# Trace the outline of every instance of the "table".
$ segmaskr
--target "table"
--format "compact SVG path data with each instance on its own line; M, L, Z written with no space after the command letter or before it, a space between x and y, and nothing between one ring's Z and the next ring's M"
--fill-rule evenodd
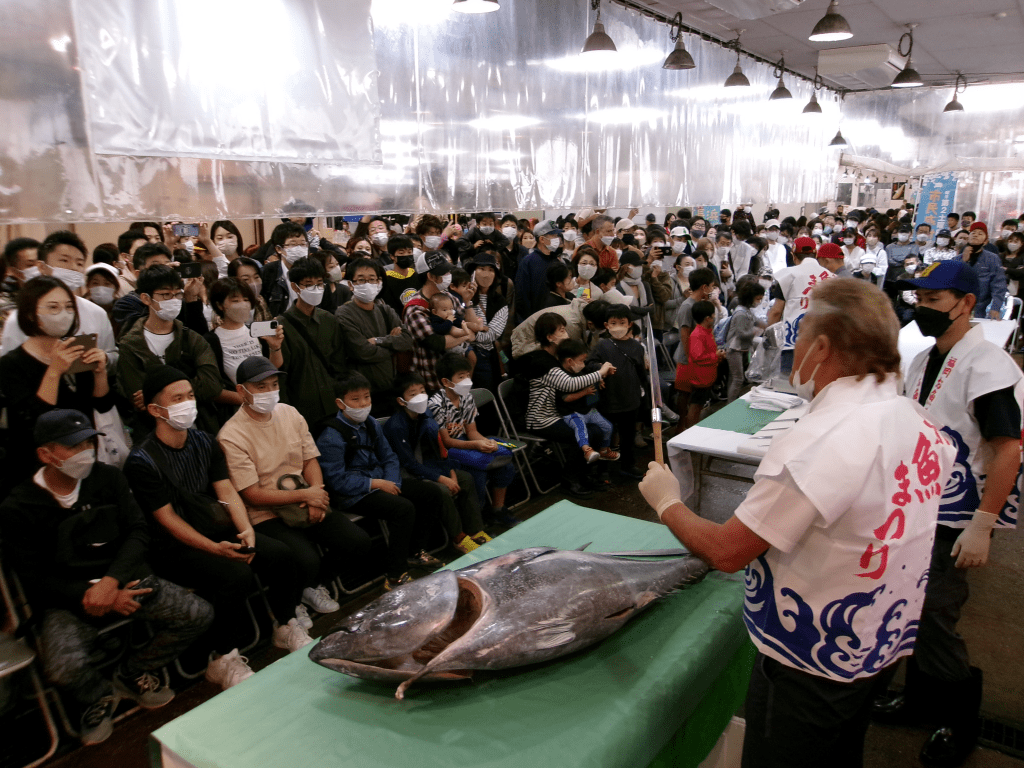
M783 412L752 409L744 398L740 398L674 437L667 444L669 464L680 483L681 496L684 500L692 493L696 493L695 509L699 510L704 476L718 477L752 483L750 476L710 470L710 461L716 458L755 467L760 464L761 458L738 452L739 445L766 425L781 416ZM697 473L693 473L691 454L697 455Z
M361 681L312 664L303 650L292 654L152 733L153 766L190 765L206 768L382 766L523 768L590 766L696 766L707 756L745 695L754 654L742 621L743 583L736 577L713 572L700 584L660 601L604 642L564 659L512 672L481 674L477 682L412 687L404 701L394 700L394 687ZM451 565L454 569L526 546L549 545L573 549L590 541L593 552L680 546L665 526L576 506L563 500Z
M917 354L933 345L934 339L923 335L915 322L910 322L900 330L898 342L898 346L901 357L901 368L905 379L910 366ZM986 340L1001 348L1005 348L1010 341L1017 326L1017 320L974 319L971 325L980 324Z

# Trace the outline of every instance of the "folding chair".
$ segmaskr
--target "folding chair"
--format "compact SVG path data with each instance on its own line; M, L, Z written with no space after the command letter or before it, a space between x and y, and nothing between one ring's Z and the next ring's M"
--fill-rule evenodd
M518 475L522 480L526 495L524 499L508 508L513 510L527 503L532 496L529 482L523 468L524 463L522 454L526 451L527 443L509 435L505 426L501 406L491 391L483 388L479 388L471 390L475 405L478 411L482 410L485 405L493 404L496 413L501 427L501 440L509 445Z
M1013 319L1016 314L1017 324L1008 342L1008 347L1011 352L1017 349L1017 340L1021 321L1024 320L1021 316L1022 306L1024 303L1021 298L1008 296L1004 306L1003 316L1002 319L1006 320Z
M503 438L514 445L519 446L513 452L513 458L516 463L517 469L522 473L524 478L528 475L532 480L537 492L542 495L552 492L562 484L560 480L553 485L546 489L542 488L532 468L529 458L529 447L536 449L551 442L546 438L526 433L520 434L517 429L506 400L510 395L515 383L514 379L507 379L498 384L496 408L499 418ZM564 465L564 457L561 453L560 448L555 442L550 444Z

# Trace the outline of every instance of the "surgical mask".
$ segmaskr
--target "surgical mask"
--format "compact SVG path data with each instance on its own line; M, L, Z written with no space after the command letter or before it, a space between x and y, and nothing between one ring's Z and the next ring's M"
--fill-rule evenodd
M194 243L189 240L182 243L182 247L190 254L194 253Z
M844 238L843 241L844 245L848 246L852 246L854 244L855 240L855 239L851 237L849 238Z
M697 228L689 230L692 237L697 238L704 237L706 230Z
M806 354L799 367L793 373L791 383L794 390L797 395L805 400L809 401L813 400L815 393L815 376L820 366L821 362L814 368L808 380L804 381L801 377L801 370L808 356Z
M1011 242L1007 244L1007 248L1008 252L1012 253L1016 253L1020 248L1021 244L1018 242Z
M657 269L664 270L665 266L664 262L661 260L654 260L650 265L652 270Z
M831 234L833 231L833 226L829 225L825 225L823 228L823 234Z
M373 244L379 247L386 247L388 240L388 234L385 232L379 232L371 235L371 240Z
M481 234L485 235L489 235L494 232L495 227L491 226L480 226L478 229Z
M369 407L357 408L347 406L342 413L346 418L355 423L360 424L366 421L369 416L371 408Z
M913 263L910 264L905 264L905 269L908 273L912 274L916 272L919 264Z
M112 303L114 298L115 288L108 286L94 286L90 288L90 297L93 302L100 305L108 305Z
M1010 234L1012 234L1014 230L1012 230L1004 229L1000 231L1000 239L1004 239L1008 238Z
M768 240L773 242L778 241L780 236L779 232L768 232L764 235Z
M718 256L723 258L727 256L729 252L729 247L716 247L715 252Z
M812 236L821 236L823 233L823 228L819 227L817 227L812 230Z
M871 273L876 265L876 264L872 262L862 261L860 265L860 270L865 274Z
M551 237L549 243L549 247L548 245L549 250L554 251L560 247L561 243L561 239L557 237Z
M229 257L237 252L237 241L234 239L226 239L215 245L225 257Z
M949 245L950 239L945 237L940 237L936 239L936 245L941 248L944 248Z
M909 233L898 233L897 238L899 243L905 243L909 241Z
M681 271L684 278L688 278L690 274L694 271L695 267L693 266L684 266Z
M789 243L790 242L790 238L786 236L780 235L779 240L778 238L778 243L785 245Z
M640 246L644 245L646 242L646 236L641 233L636 233L634 236L637 244Z
M285 260L288 265L292 264L297 260L306 257L308 254L308 246L297 245L299 246L290 246L284 248Z
M86 279L84 273L59 267L52 267L52 276L60 280L73 291L80 289L85 283Z
M274 410L279 401L280 395L279 390L269 391L270 392L251 393L253 402L248 405L255 411L262 414L269 414Z
M924 233L918 233L916 236L916 241L922 244L926 243L928 239L928 235Z
M55 314L37 315L38 324L45 334L50 337L57 338L62 338L67 335L72 325L75 316L73 312L65 310Z
M629 327L616 326L616 327L608 329L609 333L613 338L617 339L621 339L625 338L629 331Z
M424 239L424 243L425 247L429 250L436 250L441 244L441 236L426 236Z
M686 243L682 241L674 241L671 246L673 254L680 254L684 252L686 247Z
M593 278L597 270L597 266L590 264L582 264L578 266L578 273L580 278L584 280L589 281Z
M168 414L166 418L160 417L176 430L183 431L192 427L196 420L198 412L197 404L195 400L187 400L172 405L165 408Z
M459 397L464 397L469 395L474 384L470 378L466 378L450 387Z
M877 245L879 241L877 237L870 237L866 238L866 245L872 248Z
M328 270L328 275L329 279L333 282L340 282L343 278L343 274L340 265Z
M26 282L34 278L39 276L41 273L37 266L33 266L21 271L22 280Z
M847 220L846 223L846 228L857 228L859 222L858 222L854 220Z
M249 321L252 312L252 308L249 302L247 301L233 304L225 308L224 313L226 318L236 323L244 323Z
M614 236L605 236L600 239L605 246L609 246L614 240Z
M512 226L506 226L508 227L503 227L501 231L504 236L509 239L513 239L516 235L518 231L516 227Z
M91 472L96 460L96 448L92 448L81 451L70 458L64 460L60 465L53 465L62 473L76 480L81 480L88 476Z
M319 306L323 299L324 295L324 287L321 285L301 289L298 296L306 303L314 307Z
M426 412L428 405L428 396L425 394L419 394L406 401L404 407L413 412L413 413L422 414Z
M355 299L364 303L371 303L376 299L382 288L380 283L373 284L368 283L354 286L353 291Z
M425 253L423 250L416 247L414 247L412 256L414 261L424 255Z
M181 311L183 303L182 299L168 299L160 302L154 301L156 308L156 314L159 319L166 321L170 321L176 319Z
M628 271L630 278L635 280L641 278L643 273L642 266L637 265L635 266L631 266Z
M440 291L444 291L447 290L451 283L452 277L451 273L448 273L442 276L441 283L437 286Z
M944 312L928 307L918 305L914 307L914 320L923 335L937 338L943 336L949 329L955 320L949 317L949 312Z
M565 230L563 233L564 239L568 242L575 242L578 233L574 230Z

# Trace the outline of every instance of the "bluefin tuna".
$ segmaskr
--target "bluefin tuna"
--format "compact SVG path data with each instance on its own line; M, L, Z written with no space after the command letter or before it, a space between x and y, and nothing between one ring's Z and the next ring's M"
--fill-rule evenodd
M466 679L476 670L500 670L547 661L578 651L611 635L658 598L702 579L710 569L701 559L680 551L599 554L539 547L519 550L454 571L440 571L393 590L355 613L311 649L308 657L324 667L364 679L400 684L395 695L400 700L414 682ZM624 557L669 553L680 555L669 560L639 561Z

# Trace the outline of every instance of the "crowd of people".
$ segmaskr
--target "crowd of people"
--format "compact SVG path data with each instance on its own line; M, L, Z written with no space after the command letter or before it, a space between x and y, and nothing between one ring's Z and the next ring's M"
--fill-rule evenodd
M871 282L887 295L903 324L913 319L916 294L896 287L924 265L959 258L975 267L980 283L974 315L999 317L1024 278L1024 227L1008 219L994 240L972 213L952 214L943 230L911 226L911 210L827 212L797 219L769 210L760 224L743 205L711 222L685 208L664 218L612 217L593 210L537 221L486 213L449 220L426 214L404 217L369 216L331 242L303 214L281 221L265 244L246 244L230 220L189 227L136 221L115 242L89 247L70 230L7 242L0 265L0 374L6 450L0 496L4 564L18 574L36 614L46 675L76 707L85 744L108 737L115 694L154 708L174 696L156 673L186 650L200 649L207 678L227 688L253 674L239 650L247 598L259 577L275 620L273 644L292 652L310 643L311 614L338 611L331 587L382 574L389 590L442 563L430 551L445 538L457 552L470 552L516 521L506 503L518 467L492 410L478 410L474 389L501 399L519 429L563 446L565 491L585 499L615 478L640 479L636 451L650 442L652 383L676 401L662 412L684 430L713 399L734 400L744 390L750 355L766 326L782 323L783 370L788 372L810 285L838 276ZM91 664L90 649L103 622L126 616L145 618L155 631L149 643L127 655L108 681ZM386 523L386 553L376 556L361 518ZM644 342L648 323L666 356L659 362Z

